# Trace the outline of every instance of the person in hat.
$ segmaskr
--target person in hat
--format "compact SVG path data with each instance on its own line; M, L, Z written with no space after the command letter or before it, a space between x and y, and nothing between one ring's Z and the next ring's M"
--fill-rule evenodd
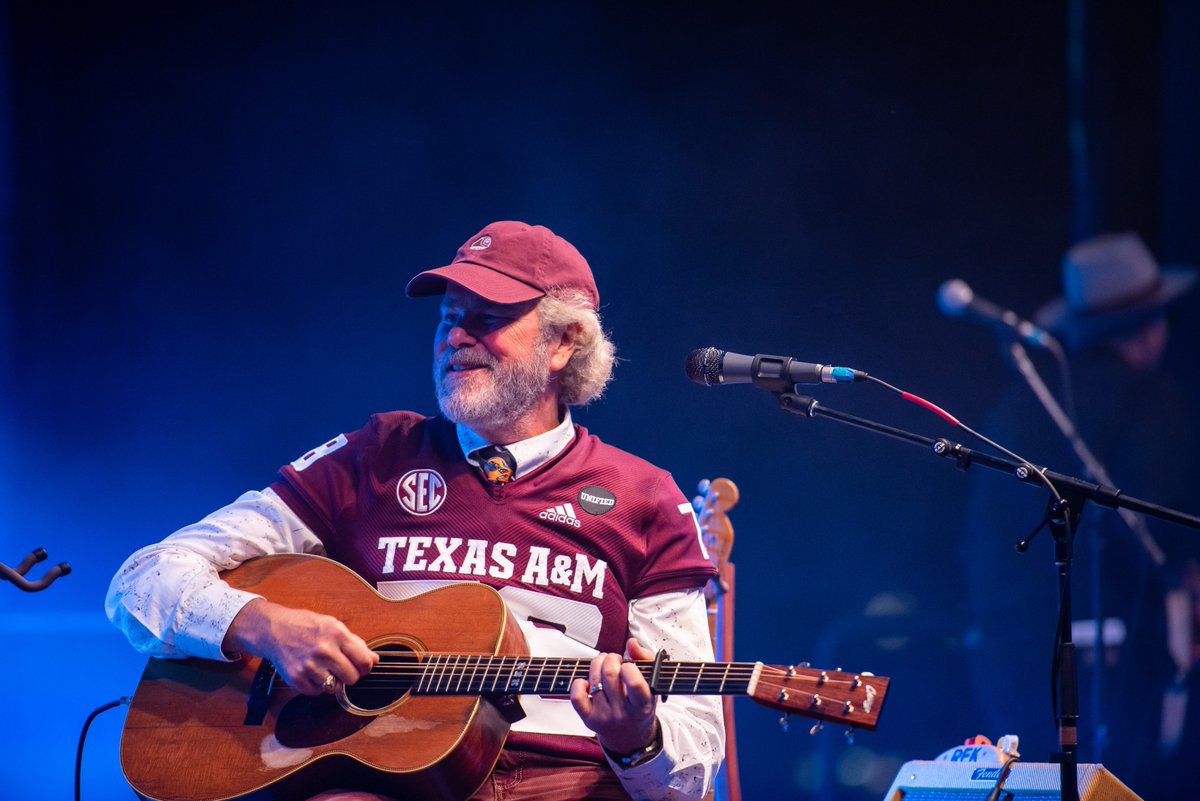
M1196 446L1200 443L1190 400L1175 378L1161 370L1168 344L1168 314L1196 284L1197 269L1183 266L1162 267L1136 233L1114 232L1088 238L1067 249L1061 262L1062 293L1035 312L1034 320L1061 342L1069 368L1076 429L1123 494L1196 514ZM1163 557L1154 555L1114 510L1086 504L1074 540L1072 608L1079 680L1079 761L1100 762L1147 801L1182 797L1169 782L1200 779L1200 763L1193 759L1169 777L1163 761L1177 752L1185 727L1162 717L1164 690L1188 672L1171 660L1165 599L1179 587L1196 555L1195 533L1148 517L1145 523ZM1046 496L997 475L973 475L962 552L968 598L968 665L982 720L992 735L1019 734L1025 761L1045 761L1059 749L1052 705L1051 654L1058 604L1051 538L1043 532L1022 555L1012 547L1036 528L1045 513ZM1026 383L1020 380L999 398L982 432L1024 458L1067 475L1091 478L1064 436ZM1194 713L1186 731L1196 729Z
M388 598L404 599L452 582L481 582L500 592L534 655L590 659L587 680L577 679L558 697L521 696L521 712L493 771L472 799L699 799L708 791L724 750L719 698L676 696L660 703L633 660L649 660L665 649L672 660L713 660L702 590L715 571L700 541L692 508L666 472L599 439L572 421L570 409L598 398L611 378L615 348L600 325L600 298L590 266L575 247L543 226L500 220L467 239L449 265L418 273L406 286L409 297L440 297L440 318L433 339L433 375L440 416L398 411L375 414L362 429L338 435L281 468L275 482L134 553L116 573L106 600L107 615L140 651L157 656L235 660L243 652L269 659L290 686L310 695L340 692L371 672L381 657L335 617L281 604L228 586L218 575L260 555L286 553L321 554L348 566ZM321 788L321 798L376 798L351 785Z
M1137 234L1125 232L1100 235L1083 241L1070 248L1065 255L1062 268L1063 295L1042 306L1035 315L1036 321L1063 341L1071 351L1082 351L1098 345L1108 347L1130 368L1141 371L1152 370L1159 365L1167 343L1166 310L1194 286L1198 275L1195 268L1182 266L1161 268L1149 249Z

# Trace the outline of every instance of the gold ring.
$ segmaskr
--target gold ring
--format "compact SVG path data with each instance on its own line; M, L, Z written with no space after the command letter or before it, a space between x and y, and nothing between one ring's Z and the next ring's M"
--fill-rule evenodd
M331 674L326 677L323 683L323 688L325 692L332 693L335 689L337 685L337 678Z

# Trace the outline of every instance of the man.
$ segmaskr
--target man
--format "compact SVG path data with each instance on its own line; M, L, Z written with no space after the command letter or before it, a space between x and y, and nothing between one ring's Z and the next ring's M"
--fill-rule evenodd
M1062 261L1062 296L1043 305L1034 320L1060 340L1069 355L1078 433L1124 495L1195 514L1197 433L1186 396L1174 377L1160 369L1168 341L1168 313L1196 283L1197 270L1183 266L1160 267L1146 244L1134 233L1110 233L1084 239L1067 250ZM1172 731L1164 712L1164 689L1178 669L1181 683L1194 680L1191 661L1174 668L1170 663L1164 602L1195 555L1195 532L1148 517L1145 524L1166 557L1161 567L1117 512L1089 502L1075 528L1072 602L1079 683L1079 757L1082 762L1100 762L1147 801L1183 797L1170 787L1184 775L1194 784L1198 774L1194 748L1179 750L1182 722ZM1041 522L1045 499L1026 487L985 470L973 478L969 531L962 544L973 633L970 666L984 721L993 736L1019 734L1025 760L1045 761L1057 748L1051 700L1051 646L1057 614L1057 586L1050 535L1042 532L1024 555L1012 548ZM1083 464L1024 382L1012 386L998 401L984 432L1033 462L1065 474L1087 477ZM1174 753L1180 765L1167 771L1167 755ZM1107 621L1098 639L1094 620Z
M442 418L397 411L374 416L365 428L338 437L282 468L278 480L131 556L115 577L106 603L109 616L139 650L162 657L198 656L226 661L246 652L270 660L293 688L314 695L352 684L370 671L380 657L334 617L280 605L228 587L216 573L270 553L322 553L354 570L389 598L408 598L446 583L478 580L500 591L536 656L591 657L588 681L574 681L569 700L522 696L525 718L515 723L497 767L472 799L702 798L721 759L724 735L717 698L675 696L660 704L637 667L622 658L650 659L662 648L675 660L712 660L702 588L714 571L702 547L689 505L666 473L599 440L571 422L569 407L596 399L611 377L615 351L599 325L599 295L589 265L573 246L544 227L508 221L491 224L465 242L450 265L418 274L406 287L409 297L441 295L441 319L434 338L434 379ZM350 787L323 794L322 798L369 798Z

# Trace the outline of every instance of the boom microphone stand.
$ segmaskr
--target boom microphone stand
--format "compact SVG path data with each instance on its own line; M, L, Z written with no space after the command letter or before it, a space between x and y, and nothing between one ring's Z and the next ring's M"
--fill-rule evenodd
M1072 449L1087 474L1099 482L1112 485L1112 480L1102 462L1095 456L1079 434L1072 416L1065 411L1045 384L1021 342L1009 342L1009 353L1014 365ZM1149 530L1144 517L1128 509L1118 507L1117 512L1156 568L1162 568L1165 563L1165 555ZM1100 761L1106 744L1105 726L1100 718L1101 683L1103 671L1098 666L1093 679L1090 710L1095 719L1091 721L1094 732L1096 761ZM1096 631L1095 638L1097 653L1103 649L1103 624L1100 603L1100 570L1098 549L1093 549L1092 564L1093 584L1092 613ZM1068 617L1060 626L1070 628L1072 619ZM1078 522L1080 509L1072 519Z
M936 455L953 460L958 468L965 471L975 464L1010 475L1023 483L1049 488L1053 493L1043 524L1018 545L1019 550L1025 548L1042 527L1048 527L1054 539L1054 556L1060 600L1057 624L1056 691L1059 696L1058 716L1060 752L1053 756L1060 764L1060 788L1062 801L1078 801L1077 749L1078 705L1077 676L1073 643L1071 637L1070 584L1075 526L1087 501L1122 512L1128 510L1199 530L1199 517L1124 495L1121 490L1106 484L1093 483L1027 463L972 450L945 438L933 439L820 405L815 398L795 394L794 388L770 387L784 410L808 418L823 417L926 448Z

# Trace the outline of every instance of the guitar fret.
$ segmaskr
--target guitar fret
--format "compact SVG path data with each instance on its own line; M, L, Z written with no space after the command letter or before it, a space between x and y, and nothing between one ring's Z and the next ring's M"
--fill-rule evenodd
M440 668L436 684L434 688L435 693L441 694L447 680L447 672L450 662L450 655L446 654L441 657L440 662Z
M467 677L467 695L475 695L475 669L470 662L474 659L478 663L479 657L467 656L467 662L462 665L462 674Z
M493 682L493 691L499 689L503 691L505 683L505 673L507 669L508 657L498 657L498 663L495 667L496 673Z
M434 664L434 672L432 676L433 683L430 687L430 693L438 693L442 687L442 682L445 678L446 672L446 654L438 654L437 660Z
M455 658L455 664L453 670L457 680L455 687L456 693L461 692L462 688L462 683L465 673L465 665L462 664L463 657L456 655Z
M671 681L668 686L667 693L669 694L674 692L676 683L678 679L681 663L674 663L673 666L674 670ZM657 688L651 688L652 691L657 692Z
M537 677L534 683L534 688L533 692L536 694L541 694L545 692L542 686L542 680L546 665L547 660L543 658L538 672Z
M724 667L724 672L719 687L720 694L725 694L725 690L731 664L732 663L726 663Z
M705 665L700 663L697 667L695 682L693 686L693 694L697 693L705 671Z
M448 654L442 656L441 661L441 668L439 673L437 682L434 689L436 693L441 694L446 683L451 656Z
M492 682L492 691L494 692L499 689L503 689L504 678L508 657L497 657L497 663L495 666L495 671Z
M496 688L495 687L496 678L492 671L494 656L489 655L488 660L488 664L485 670L485 679L490 677L492 681L490 691L494 692Z

